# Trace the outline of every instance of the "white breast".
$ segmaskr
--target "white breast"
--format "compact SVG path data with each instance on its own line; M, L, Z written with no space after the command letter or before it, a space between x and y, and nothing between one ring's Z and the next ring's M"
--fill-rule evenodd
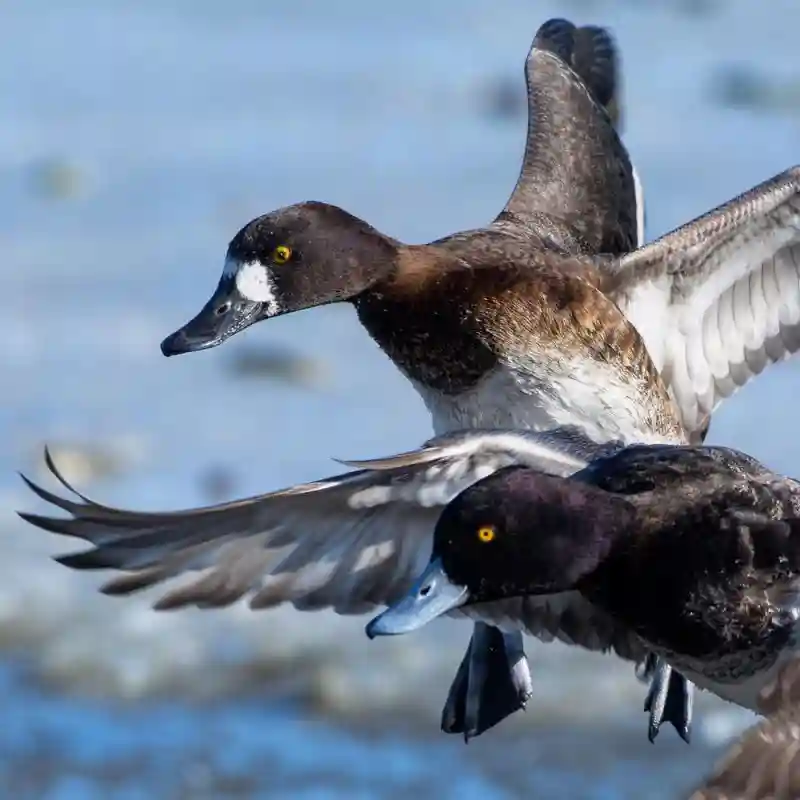
M649 430L643 418L643 400L638 379L624 380L617 371L587 359L575 358L565 363L529 362L516 368L504 365L497 368L474 387L458 395L444 395L418 383L414 385L431 413L436 434L471 428L509 428L540 431L563 425L580 425L594 441L617 440L647 442L665 442L664 438Z

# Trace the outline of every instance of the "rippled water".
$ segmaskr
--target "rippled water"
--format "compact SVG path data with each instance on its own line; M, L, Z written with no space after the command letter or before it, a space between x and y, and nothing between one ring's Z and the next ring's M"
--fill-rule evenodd
M82 483L96 496L128 506L167 508L208 501L203 489L215 482L237 496L335 472L330 457L370 457L414 446L431 434L427 414L414 393L359 328L349 307L329 307L258 325L222 348L167 362L158 351L159 340L195 313L216 283L227 241L246 220L273 207L311 198L337 203L398 238L421 242L487 221L502 206L516 178L525 132L524 117L493 114L493 95L509 84L512 98L523 97L522 63L535 28L552 14L614 27L624 58L626 140L645 184L649 239L794 163L800 118L793 108L731 109L714 100L719 77L737 65L788 82L799 70L796 0L773 0L769 16L750 0L651 3L472 0L385 4L346 0L333 4L182 1L54 4L28 0L4 5L0 74L0 278L4 301L0 361L5 377L0 415L0 537L0 640L8 654L0 685L5 724L0 729L0 781L5 795L19 797L404 797L424 793L445 797L671 798L703 772L711 752L752 718L708 697L698 705L696 741L689 749L667 730L653 748L646 741L642 686L615 660L531 642L537 693L529 711L468 746L438 733L438 713L470 627L447 622L406 640L369 643L362 620L290 611L153 614L146 597L118 602L95 594L98 578L70 573L47 559L64 545L17 522L13 508L35 508L14 470L40 471L40 444L51 441L77 470L76 449L98 447L112 476ZM773 369L721 409L711 439L740 446L781 470L797 472L797 440L782 429L792 423L800 373L791 362ZM266 345L287 348L325 365L314 386L239 378L235 358Z

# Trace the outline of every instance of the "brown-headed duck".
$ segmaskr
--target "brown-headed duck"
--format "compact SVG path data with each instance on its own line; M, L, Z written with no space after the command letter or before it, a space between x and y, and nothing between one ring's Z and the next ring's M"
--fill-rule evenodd
M161 343L166 356L215 347L256 321L339 301L352 302L363 325L417 389L432 412L434 433L475 426L544 429L578 420L601 440L648 425L638 404L625 400L631 370L648 384L659 380L645 365L645 347L614 304L603 298L592 254L627 254L641 242L640 211L633 168L606 110L596 99L610 97L606 83L614 76L613 41L603 29L579 29L564 20L551 20L538 31L525 65L529 99L529 129L520 177L504 210L487 227L459 232L426 245L404 245L340 208L316 200L286 207L251 221L231 240L220 285L199 315ZM594 92L570 64L584 64L586 81L596 78L596 63L605 82ZM598 409L596 386L611 383L605 409ZM674 426L665 421L663 435L678 436ZM574 52L578 42L592 57Z
M431 412L435 433L466 427L544 428L579 423L597 440L662 441L700 440L717 405L768 365L794 353L800 345L800 169L792 168L630 254L638 239L633 171L609 118L570 68L552 52L535 47L527 62L529 83L536 98L521 179L506 209L488 227L451 235L426 245L404 245L343 210L320 202L307 202L273 211L248 223L231 241L219 286L200 314L161 344L166 356L213 347L257 321L338 301L352 302L364 327L415 387ZM682 431L669 416L656 419L664 386L678 407Z

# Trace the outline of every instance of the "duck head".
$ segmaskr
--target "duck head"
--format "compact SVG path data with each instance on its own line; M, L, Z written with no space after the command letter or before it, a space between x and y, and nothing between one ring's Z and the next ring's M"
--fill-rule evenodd
M467 488L444 508L436 526L430 563L408 593L367 625L368 637L408 633L459 607L475 603L490 602L518 596L556 593L578 588L606 558L631 509L623 499L581 481L551 476L520 466L504 468Z
M306 308L342 301L355 300L360 294L391 274L398 244L358 218L335 206L317 202L307 202L283 208L252 220L238 232L229 245L221 278L211 298L194 318L161 343L162 354L169 356L211 348L259 321Z

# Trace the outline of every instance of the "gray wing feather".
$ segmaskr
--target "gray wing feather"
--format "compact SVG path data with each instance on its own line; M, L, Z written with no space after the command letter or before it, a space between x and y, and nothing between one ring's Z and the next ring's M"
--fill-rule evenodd
M201 573L188 582L162 594L156 603L158 609L226 606L248 596L251 607L266 608L287 602L302 610L330 608L341 614L365 613L400 599L425 567L431 553L433 528L441 507L471 483L504 466L522 464L565 476L584 466L588 459L620 449L620 443L597 445L573 428L543 434L471 431L434 438L418 450L370 462L370 467L239 501L190 510L158 513L127 511L102 505L77 492L61 475L48 453L46 457L50 471L73 497L62 497L27 480L27 484L42 500L68 513L62 518L22 513L23 519L44 530L82 539L93 545L90 550L60 557L58 561L77 569L111 569L123 572L102 587L108 594L125 594L159 584L185 573ZM595 649L613 648L626 657L638 658L638 645L591 605L571 594L495 605L486 616L545 639L555 637Z
M607 292L639 330L658 369L663 373L680 410L682 419L690 432L699 430L720 402L770 365L800 350L800 169L794 167L703 216L618 261L616 267L603 266L610 277Z

